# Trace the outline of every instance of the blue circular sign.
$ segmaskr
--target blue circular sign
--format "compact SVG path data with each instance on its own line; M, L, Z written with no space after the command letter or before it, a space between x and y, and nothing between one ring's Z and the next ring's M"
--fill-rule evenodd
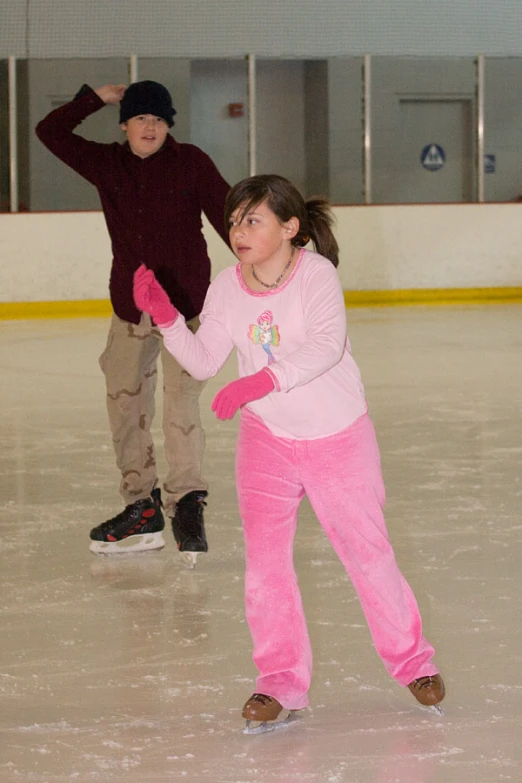
M446 155L444 150L439 144L432 143L425 146L422 150L420 160L424 169L431 171L438 171L443 167L446 161Z

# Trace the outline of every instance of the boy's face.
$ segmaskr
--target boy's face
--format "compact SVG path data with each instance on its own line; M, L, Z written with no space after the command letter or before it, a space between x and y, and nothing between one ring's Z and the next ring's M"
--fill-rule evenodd
M133 153L141 158L146 158L155 153L160 149L165 141L168 131L168 124L164 119L150 114L134 116L126 122L121 124L121 129L126 133L128 142Z

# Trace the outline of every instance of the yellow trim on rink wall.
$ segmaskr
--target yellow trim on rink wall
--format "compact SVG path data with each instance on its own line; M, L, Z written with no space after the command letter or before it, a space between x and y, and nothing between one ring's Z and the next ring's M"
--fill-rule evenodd
M346 307L376 307L426 305L475 304L522 302L522 287L489 288L441 289L425 289L345 291L344 296ZM0 320L89 317L111 317L112 308L109 300L81 300L79 301L57 301L0 303Z
M57 301L0 303L0 320L26 319L93 317L110 317L112 313L112 308L109 300L101 300Z
M362 291L344 291L345 306L349 308L362 307L429 305L475 304L522 302L522 287L496 287L492 288L436 289L415 289L374 291L370 290Z

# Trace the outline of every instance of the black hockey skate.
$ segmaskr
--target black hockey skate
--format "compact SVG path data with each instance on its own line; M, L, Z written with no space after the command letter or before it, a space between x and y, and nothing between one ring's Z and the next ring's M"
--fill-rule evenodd
M209 493L202 490L189 492L177 502L174 516L172 520L172 531L184 564L191 568L195 567L198 552L208 552L208 545L205 532L203 513L203 508L206 504L205 499Z
M128 505L120 514L92 529L90 533L91 543L89 548L92 553L105 555L134 553L164 548L165 543L162 533L164 526L164 520L161 508L161 494L159 489L153 489L150 498L142 499Z

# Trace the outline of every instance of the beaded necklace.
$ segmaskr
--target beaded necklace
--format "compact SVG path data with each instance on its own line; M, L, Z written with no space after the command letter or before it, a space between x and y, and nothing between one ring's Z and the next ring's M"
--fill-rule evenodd
M285 275L293 259L295 248L293 245L290 257L284 268L281 273L278 277L273 283L269 284L262 281L256 274L254 266L251 267L253 276L256 281L263 286L268 289L274 289L278 287L281 281Z

